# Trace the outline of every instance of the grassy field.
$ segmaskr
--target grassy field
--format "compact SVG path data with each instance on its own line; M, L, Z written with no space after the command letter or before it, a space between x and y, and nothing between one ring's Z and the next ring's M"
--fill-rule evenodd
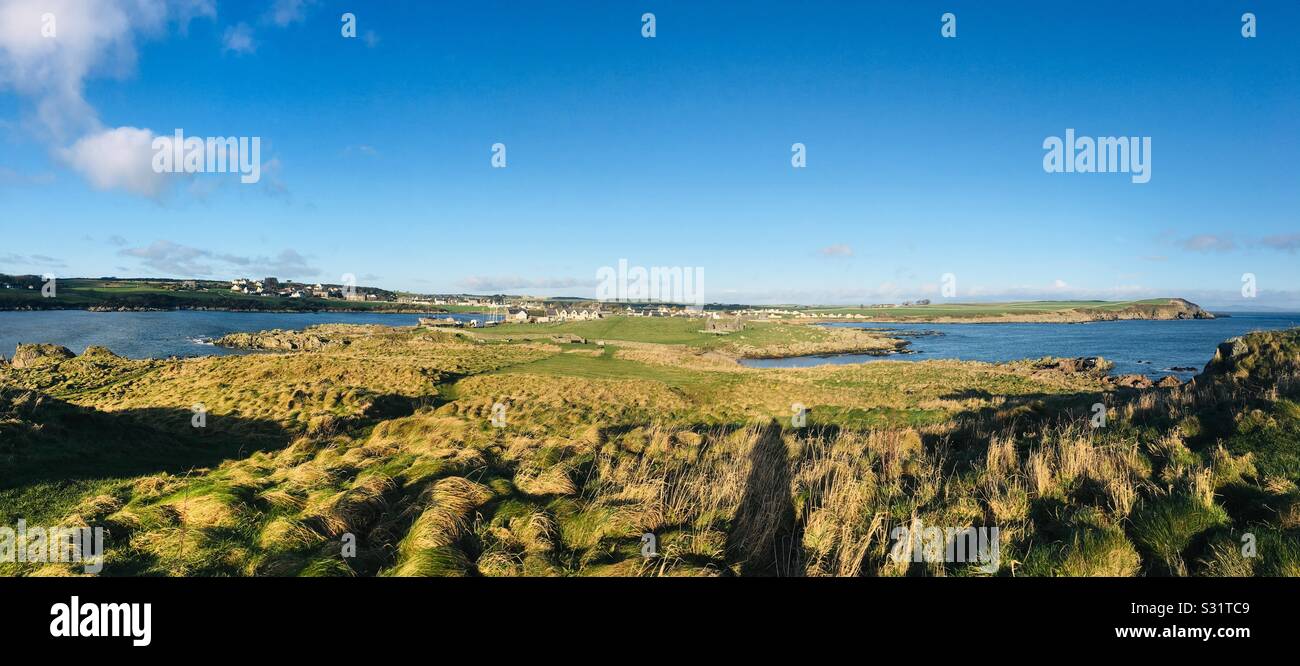
M818 342L801 338L811 327L765 324L726 336L700 335L686 319L633 318L474 332L330 326L330 343L317 351L133 362L94 348L78 358L0 369L0 524L100 525L108 531L105 575L486 576L944 575L1065 576L1300 575L1300 331L1251 335L1190 386L1142 391L1115 389L1096 374L1062 372L1045 363L888 362L795 369L752 369L737 365L734 353ZM914 562L890 557L892 528L912 524L999 527L1001 557L990 570L951 561ZM4 564L0 574L78 575L71 564ZM572 332L607 345L555 343L537 332ZM642 558L639 539L647 531L657 537L658 556ZM1107 425L1095 429L1088 421L1094 403L1106 405ZM1239 545L1247 533L1258 542L1258 554L1246 556ZM205 428L192 426L195 404L204 406Z
M900 347L899 341L853 330L840 330L767 321L748 321L742 330L723 334L705 332L706 322L701 319L678 317L644 317L610 316L599 320L538 324L505 324L475 331L475 336L488 340L517 339L546 339L560 334L576 335L592 342L605 341L682 346L698 351L712 351L739 357L769 355L780 356L857 351L891 351Z

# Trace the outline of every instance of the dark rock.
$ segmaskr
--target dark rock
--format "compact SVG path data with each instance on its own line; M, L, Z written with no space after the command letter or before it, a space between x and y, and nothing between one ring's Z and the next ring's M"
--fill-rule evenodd
M1151 379L1144 375L1136 374L1127 374L1109 378L1108 381L1115 386L1125 388L1145 389L1153 387L1153 383Z
M1214 374L1224 374L1231 373L1239 361L1251 352L1249 346L1242 337L1238 336L1226 340L1218 345L1214 356L1203 372Z
M1046 358L1039 361L1034 366L1039 369L1052 370L1067 373L1095 373L1109 371L1114 365L1100 357L1079 357L1070 359L1058 358Z
M51 344L27 344L19 343L11 361L12 367L19 369L32 367L48 363L54 363L76 357L73 353L65 347Z

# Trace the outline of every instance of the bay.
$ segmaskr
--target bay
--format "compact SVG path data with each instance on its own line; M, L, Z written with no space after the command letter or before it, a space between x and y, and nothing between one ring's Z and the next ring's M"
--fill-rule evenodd
M806 356L775 359L745 359L742 365L761 368L801 367L882 361L922 361L932 359L949 359L1000 362L1048 356L1065 357L1100 356L1115 363L1114 374L1143 374L1156 377L1171 374L1185 379L1198 373L1213 356L1217 345L1226 339L1254 331L1284 329L1300 326L1300 313L1232 313L1230 317L1202 320L1133 320L1080 323L883 323L835 322L825 326L878 330L888 335L908 340L910 350L917 353L876 356L861 354Z
M377 324L391 326L414 326L420 317L454 318L461 321L486 320L491 315L473 314L440 314L434 315L342 312L290 313L181 310L145 312L95 312L75 310L48 311L0 311L0 355L11 356L18 343L50 343L64 346L79 354L89 345L103 346L119 355L131 358L161 358L246 353L212 345L210 341L228 333L281 329L299 330L315 324Z

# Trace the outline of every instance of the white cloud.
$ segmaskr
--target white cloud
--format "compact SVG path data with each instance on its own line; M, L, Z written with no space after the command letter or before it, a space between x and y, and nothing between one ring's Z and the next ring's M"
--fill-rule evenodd
M851 247L845 244L838 244L824 247L819 250L819 254L826 257L848 257L853 255L853 251Z
M223 52L233 52L237 54L250 54L256 51L257 45L253 38L252 29L245 23L240 23L226 29L223 35Z
M314 4L314 0L275 0L267 17L275 25L282 27L304 20L306 9Z
M122 127L84 136L69 148L59 151L59 156L74 169L82 174L96 188L102 190L119 188L132 193L156 199L164 192L168 183L167 179L170 174L153 172L152 163L153 150L151 145L154 135L150 130L131 127Z
M56 147L67 147L56 151L88 177L96 187L120 187L153 197L158 191L132 164L127 175L109 174L110 166L124 166L122 151L137 148L141 130L127 127L106 130L93 107L84 98L85 81L93 77L123 77L134 71L137 57L135 40L140 36L156 36L173 23L184 29L196 17L215 17L214 0L0 0L0 90L11 90L29 101L34 134Z
M0 88L8 88L33 100L39 125L54 141L65 142L69 137L100 129L97 115L83 97L84 81L92 76L123 76L133 71L136 60L135 39L137 35L157 35L172 21L184 26L195 17L216 15L212 0L3 0L0 4ZM42 30L46 13L53 17L53 36L47 37Z

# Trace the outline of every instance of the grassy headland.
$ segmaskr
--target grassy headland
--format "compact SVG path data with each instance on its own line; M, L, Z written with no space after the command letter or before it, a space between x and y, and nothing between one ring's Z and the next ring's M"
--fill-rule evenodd
M348 301L307 295L301 298L284 298L231 291L228 283L219 281L160 279L74 278L58 279L55 298L43 298L39 276L0 276L0 310L40 310L63 309L107 310L156 310L195 309L242 311L330 311L419 313L463 313L492 311L490 307L451 304L425 305L394 301L401 293L367 287L360 289L383 297L379 300ZM803 323L849 318L861 321L888 322L1078 322L1124 319L1170 319L1213 318L1212 314L1183 299L1167 298L1136 301L1041 301L998 303L960 303L859 307L821 307L793 306L782 311L797 315ZM725 306L713 305L708 307L750 319L767 317L763 308L739 305ZM544 306L571 307L575 302L591 308L597 303L580 299L552 299L540 301ZM513 298L515 305L526 303L538 305L537 299ZM600 321L588 330L594 337L601 332Z
M579 322L552 327L587 340L551 341L547 325L507 327L474 334L430 329L332 326L304 332L322 341L307 351L178 360L127 360L93 348L75 359L53 354L0 370L0 524L87 524L108 529L105 575L985 575L968 564L897 561L889 557L891 529L915 520L934 526L998 526L1002 537L997 575L1298 575L1300 563L1300 330L1253 334L1225 345L1204 373L1188 385L1139 391L1114 387L1096 370L1043 360L995 364L950 361L892 362L794 369L750 369L736 364L736 356L824 343L818 328L772 323L723 336L700 334L676 319L640 318ZM77 574L67 565L0 564L0 573L28 575ZM642 558L640 536L655 533L659 556ZM1108 408L1105 428L1088 423L1096 402ZM206 409L206 428L192 428L192 406ZM802 427L791 420L795 403L811 409ZM340 556L347 535L356 538L357 557ZM1256 556L1242 554L1246 534L1257 542ZM492 424L503 404L504 428Z
M229 291L229 282L204 282L197 288L186 288L181 280L130 280L71 278L57 280L55 298L42 297L39 281L33 282L34 276L28 276L32 289L19 286L0 290L0 310L52 310L69 309L111 311L195 309L241 311L292 311L409 312L413 313L446 312L457 310L456 306L422 307L388 301L349 301L311 297L288 299Z
M868 321L891 322L947 322L970 323L995 322L1053 322L1060 323L1133 319L1192 319L1211 318L1215 316L1193 303L1179 298L1163 298L1132 301L1037 301L994 303L951 303L861 308L811 308L808 313L836 316L850 316Z

